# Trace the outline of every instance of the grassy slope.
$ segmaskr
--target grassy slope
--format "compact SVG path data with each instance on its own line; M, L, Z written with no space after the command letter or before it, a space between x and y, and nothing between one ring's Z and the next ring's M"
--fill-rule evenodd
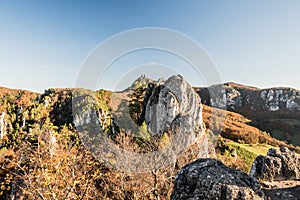
M233 146L239 146L239 147L244 149L255 154L255 156L261 155L265 156L270 148L277 148L279 147L275 147L267 144L242 144L232 141L230 141L226 144Z
M300 153L300 148L286 143L271 137L268 133L262 131L257 128L247 124L251 121L239 114L232 112L210 107L203 104L203 119L205 124L207 128L214 132L221 130L221 136L223 137L239 143L252 144L258 144L258 143L271 145L272 146L285 146Z
M254 160L258 155L266 155L269 148L277 148L280 146L286 146L291 149L299 153L300 151L299 146L295 147L284 142L273 138L267 133L262 131L255 127L249 125L250 120L239 114L232 112L214 108L207 106L203 105L203 119L205 123L207 128L213 132L216 132L216 130L221 129L220 133L225 143L226 149L227 147L227 152L221 152L217 150L217 158L230 167L242 170L247 173L249 171ZM235 148L237 153L237 158L232 157L229 151L233 148Z

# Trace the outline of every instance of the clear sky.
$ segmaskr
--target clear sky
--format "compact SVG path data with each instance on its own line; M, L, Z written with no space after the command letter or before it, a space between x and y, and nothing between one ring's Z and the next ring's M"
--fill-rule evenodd
M102 41L115 34L129 29L145 27L160 27L172 29L183 33L191 37L204 47L214 61L221 76L223 82L231 81L260 87L289 86L300 89L300 1L296 0L234 0L223 1L209 0L186 0L161 0L79 1L53 0L49 1L27 0L0 0L0 85L6 87L27 89L40 92L47 88L54 87L73 87L78 73L82 64L91 51ZM114 89L120 80L129 69L129 65L142 66L146 63L157 62L157 59L171 61L162 64L172 65L174 73L186 73L185 77L194 85L204 83L203 81L193 77L193 73L177 66L185 64L164 53L150 50L130 55L114 64L115 68L110 71L98 86L103 88Z

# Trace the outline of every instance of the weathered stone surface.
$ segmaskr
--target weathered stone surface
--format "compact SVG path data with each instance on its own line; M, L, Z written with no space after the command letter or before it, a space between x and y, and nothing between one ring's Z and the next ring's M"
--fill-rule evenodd
M299 128L296 122L299 120L300 102L300 91L292 88L285 88L281 87L262 89L253 87L230 82L227 83L214 85L209 87L195 88L195 91L200 95L202 103L206 105L238 113L251 120L251 125L261 130L269 133L275 138L280 140L283 138L295 146L299 146L300 142L297 135ZM272 135L276 131L282 132L281 133ZM290 123L292 119L296 123ZM282 116L286 116L283 119Z
M300 181L290 180L286 181L274 181L268 182L270 181L265 181L262 183L263 189L262 189L266 197L266 199L277 200L299 200L300 194Z
M259 111L271 112L278 111L300 111L300 104L299 99L300 95L300 91L292 88L276 88L262 89L251 87L229 82L227 83L216 85L206 88L194 88L201 97L203 103L216 107L222 108L226 108L239 113L246 109L246 110Z
M250 172L250 176L257 178L261 178L259 179L269 181L278 180L293 180L300 179L300 159L295 153L290 151L289 149L285 147L281 147L280 150L274 149L273 148L269 149L267 156L258 156L253 163Z
M211 200L222 199L226 200L237 199L263 199L263 194L260 188L260 184L257 179L251 177L241 171L232 169L227 167L222 163L215 159L199 159L194 162L189 164L182 168L175 179L173 191L171 197L172 200L177 200L182 199L189 200L200 199Z
M103 131L104 131L109 128L111 121L110 122L111 118L111 114L106 110L100 108L100 109L97 110L96 113L98 117L99 124L102 130Z
M145 98L147 102L145 110L145 120L150 131L154 134L161 134L165 132L178 130L177 131L183 133L189 133L195 137L201 136L204 130L204 125L202 121L202 110L201 99L194 90L181 75L180 75L170 77L168 80L158 82L157 85L150 85L151 92L148 89L147 94L151 93L152 94Z
M5 119L5 115L6 115L3 111L2 114L0 116L0 139L2 140L5 135L7 135L7 133L6 129L7 123Z

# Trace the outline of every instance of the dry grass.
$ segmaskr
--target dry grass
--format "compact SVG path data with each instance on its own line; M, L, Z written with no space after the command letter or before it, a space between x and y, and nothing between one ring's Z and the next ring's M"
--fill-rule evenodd
M232 140L237 143L254 144L264 144L273 146L277 147L281 146L285 146L299 153L300 151L300 147L291 145L279 140L273 138L267 133L260 130L259 129L248 124L250 120L239 114L232 112L210 107L203 104L203 118L205 125L206 123L207 128L214 132L221 130L221 136L228 139Z

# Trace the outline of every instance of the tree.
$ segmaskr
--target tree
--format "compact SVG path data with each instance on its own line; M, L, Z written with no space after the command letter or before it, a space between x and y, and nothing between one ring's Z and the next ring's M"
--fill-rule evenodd
M142 121L141 123L140 120L143 108L144 98L146 87L144 86L138 86L130 96L131 99L129 101L129 112L131 117L136 124L141 125Z
M148 132L146 122L144 121L142 125L139 127L139 131L136 137L137 137L138 141L142 142L143 143L150 140L150 134Z

